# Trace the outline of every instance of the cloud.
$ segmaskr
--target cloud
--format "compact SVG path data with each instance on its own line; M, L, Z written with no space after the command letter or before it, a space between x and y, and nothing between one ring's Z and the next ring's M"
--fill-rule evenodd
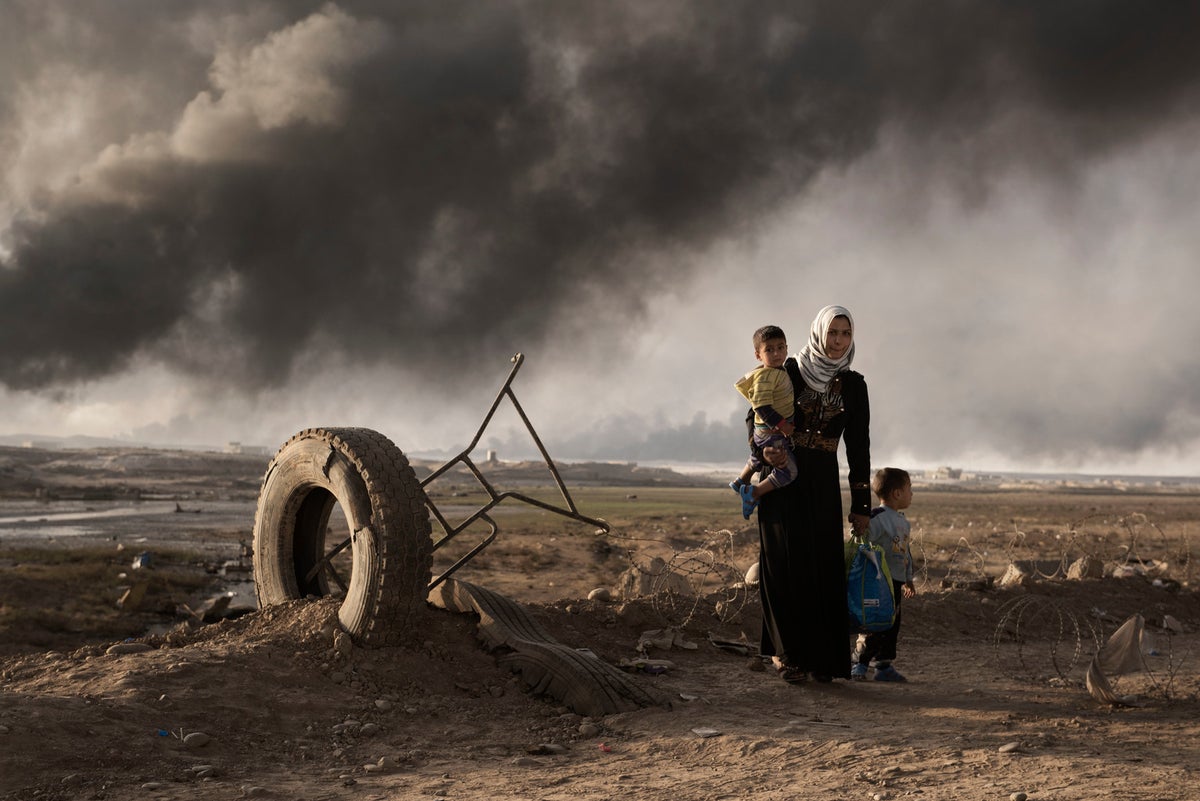
M801 339L812 312L831 301L851 306L860 322L860 363L880 398L877 442L929 458L976 448L1027 460L1052 459L1064 442L1097 453L1134 453L1196 438L1195 362L1130 318L1170 314L1177 338L1194 334L1177 291L1159 298L1147 286L1189 289L1194 166L1183 144L1194 131L1200 56L1192 44L1200 12L1183 3L1150 13L1117 2L986 6L685 2L552 3L141 3L15 3L0 37L0 378L11 398L121 384L135 370L161 370L196 394L149 424L188 419L187 430L229 431L228 410L240 405L245 418L300 415L331 374L364 395L435 380L444 399L487 394L494 366L519 349L556 365L529 392L549 410L565 396L595 424L585 433L556 430L562 444L589 452L699 453L735 431L736 403L726 384L747 367L748 348L738 338L770 317ZM361 413L387 424L403 417L364 402ZM223 411L207 423L206 398ZM910 358L889 358L902 340Z

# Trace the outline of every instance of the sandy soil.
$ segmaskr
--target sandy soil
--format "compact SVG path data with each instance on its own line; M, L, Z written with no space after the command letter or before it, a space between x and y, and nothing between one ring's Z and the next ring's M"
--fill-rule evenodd
M666 672L632 674L670 704L587 720L551 698L534 696L479 643L473 617L431 607L406 646L366 650L346 643L336 629L336 603L298 601L206 625L175 616L167 634L123 638L91 629L45 632L51 648L33 645L11 624L0 665L0 799L400 799L432 797L518 799L1010 799L1195 799L1200 752L1199 601L1188 561L1200 497L1069 496L1044 493L981 495L919 491L910 514L922 540L920 594L906 604L899 666L911 681L787 685L756 658L711 643L757 640L759 607L753 593L737 587L737 574L753 560L754 534L717 489L682 490L660 498L641 486L598 498L615 530L608 536L517 522L461 576L518 600L559 642L590 650L613 665L635 656L643 632L675 626L694 648L651 647L647 655L673 664ZM1139 705L1112 707L1095 702L1082 686L1082 672L1100 637L1137 612L1147 619L1150 673L1122 678L1118 687ZM1165 573L1073 580L1032 576L1008 588L994 584L1008 562L1055 559L1086 540L1100 556L1172 557ZM593 587L619 587L629 567L644 567L657 554L702 592L603 601L586 599ZM20 599L3 596L7 611L31 625L80 589L27 583ZM111 571L96 579L113 583L133 551L112 535L90 543L113 550ZM195 536L234 553L247 531L219 527ZM215 592L222 576L205 572L222 554L189 565L215 583L181 589L185 596ZM5 586L29 578L29 551L19 561L0 561ZM143 628L149 619L109 608L105 614ZM82 539L43 545L81 547Z

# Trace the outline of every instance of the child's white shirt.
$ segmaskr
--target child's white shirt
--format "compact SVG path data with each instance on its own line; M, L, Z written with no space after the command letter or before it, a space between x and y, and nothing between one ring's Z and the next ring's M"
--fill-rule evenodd
M885 504L872 509L868 536L869 540L880 547L884 552L892 579L908 583L913 581L913 568L910 547L911 526L902 512L893 509Z

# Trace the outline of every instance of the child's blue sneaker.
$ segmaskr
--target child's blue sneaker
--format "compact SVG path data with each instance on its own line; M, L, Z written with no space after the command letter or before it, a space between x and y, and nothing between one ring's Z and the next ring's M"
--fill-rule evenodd
M742 511L744 519L749 519L750 515L758 505L758 501L753 498L753 486L746 484L742 484L738 491L742 499Z
M861 663L856 663L852 668L850 675L851 679L855 681L864 681L867 679L869 669L867 664Z
M736 493L740 495L741 493L741 488L744 484L740 478L736 478L736 479L730 482L728 486Z
M875 670L874 681L897 682L907 682L906 677L901 674L891 665Z

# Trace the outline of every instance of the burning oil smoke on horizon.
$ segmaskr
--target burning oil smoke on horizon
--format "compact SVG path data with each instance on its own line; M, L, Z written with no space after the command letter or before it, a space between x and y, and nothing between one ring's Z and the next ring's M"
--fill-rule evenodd
M386 3L288 4L35 3L5 2L0 98L0 160L7 176L0 207L9 220L0 243L0 381L12 388L52 387L118 372L136 355L253 388L284 382L299 355L315 348L368 362L385 357L417 365L448 356L469 368L473 354L535 340L562 323L558 306L602 297L636 315L647 290L687 275L646 274L645 249L701 247L714 237L745 230L825 165L849 162L870 148L885 123L958 142L980 187L1006 163L1043 161L1069 178L1072 162L1133 137L1174 109L1192 110L1200 53L1191 44L1200 9L1177 3L1143 16L1124 4L921 4L919 13L866 3ZM71 124L71 112L95 124L94 138L63 135L62 158L74 171L40 183L33 157L54 153L43 141ZM969 144L1014 108L1028 115L1027 138L982 152ZM61 98L62 119L47 110Z

